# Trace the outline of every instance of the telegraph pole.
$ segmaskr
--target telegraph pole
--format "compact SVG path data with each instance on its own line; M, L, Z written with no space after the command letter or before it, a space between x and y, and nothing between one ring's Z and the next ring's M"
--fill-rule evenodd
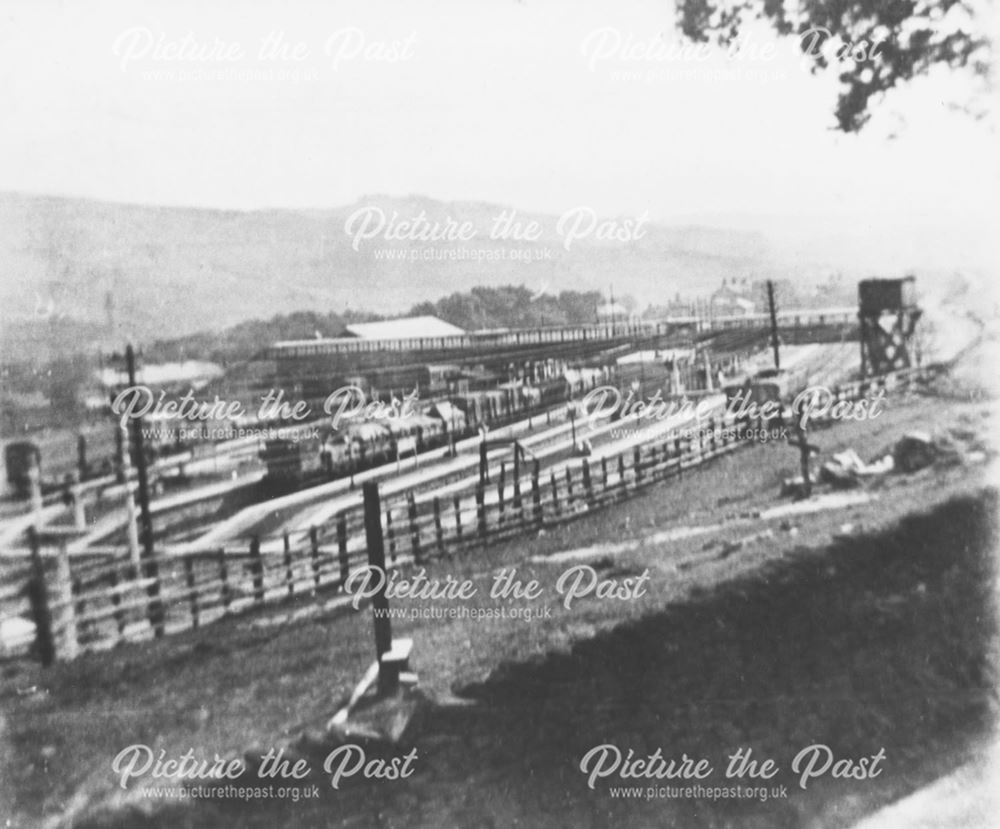
M771 333L771 342L773 350L775 369L780 369L780 361L779 346L778 329L774 296L774 286L772 280L768 280L766 284L770 317Z
M148 558L153 558L153 535L149 499L147 462L144 450L144 443L141 417L136 417L131 419L132 433L132 442L135 447L139 503L140 507L140 533L144 556ZM133 347L130 343L126 348L126 361L129 386L136 387L136 379L135 356Z
M150 600L149 611L149 620L157 638L164 636L164 609L159 597L160 593L158 566L154 557L153 530L150 509L147 464L144 448L141 417L132 418L132 441L136 451L136 459L140 513L140 538L145 577L154 580L146 590ZM130 387L136 386L135 353L130 343L126 348L126 363ZM126 488L129 485L126 478Z

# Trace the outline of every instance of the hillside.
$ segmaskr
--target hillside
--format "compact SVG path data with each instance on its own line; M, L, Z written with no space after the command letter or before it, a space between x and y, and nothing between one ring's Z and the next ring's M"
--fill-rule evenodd
M759 233L696 227L673 228L649 224L643 238L623 243L581 239L566 250L556 229L559 216L516 215L519 221L538 220L543 232L537 242L492 241L489 228L504 207L470 202L448 203L422 198L370 197L357 204L330 210L234 211L125 205L77 199L0 193L0 346L10 359L50 346L56 351L132 340L148 342L299 310L332 311L362 308L383 314L402 313L418 303L484 285L523 284L535 290L606 290L613 284L616 292L635 295L645 304L665 301L677 292L700 293L718 285L722 278L759 272L769 260L767 244ZM370 205L407 220L424 211L429 221L472 222L478 233L468 242L439 242L433 248L447 258L410 261L411 251L428 247L426 242L366 240L354 251L344 223L359 207ZM477 248L503 252L504 258L476 262L467 255ZM386 248L402 252L402 259L378 258ZM541 261L513 261L513 250Z

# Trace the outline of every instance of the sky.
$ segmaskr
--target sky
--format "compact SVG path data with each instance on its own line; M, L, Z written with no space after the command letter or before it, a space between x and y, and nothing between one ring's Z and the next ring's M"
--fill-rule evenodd
M694 61L665 50L679 41L669 0L376 0L319 2L5 2L0 5L0 189L80 196L124 202L247 209L339 206L376 193L485 201L558 214L580 204L606 215L648 215L669 222L709 216L733 224L758 221L840 223L874 233L898 224L958 228L958 245L993 226L1000 173L996 123L977 120L949 106L969 100L968 79L941 72L888 96L860 136L833 130L836 82L804 71L796 41L777 41L766 28L744 33L742 58L716 52Z

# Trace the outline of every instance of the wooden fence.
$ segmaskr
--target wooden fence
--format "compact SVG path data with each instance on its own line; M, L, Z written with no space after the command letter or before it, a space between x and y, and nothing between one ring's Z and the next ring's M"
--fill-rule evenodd
M7 656L32 653L47 664L56 659L72 659L79 653L199 628L224 617L305 595L343 590L351 571L367 564L364 508L360 505L340 513L331 522L277 538L251 538L243 548L223 548L155 558L136 565L120 558L70 559L64 545L53 555L44 555L32 532L32 558L12 570L0 592L0 619L30 618L35 631L7 645ZM387 566L421 565L462 551L551 527L638 494L653 485L685 473L747 444L747 435L778 424L722 416L659 437L616 456L583 460L558 472L541 470L538 462L524 464L516 478L504 466L491 470L491 482L448 498L397 496L382 501L381 521ZM908 383L922 374L918 369L838 386L833 401L853 400Z

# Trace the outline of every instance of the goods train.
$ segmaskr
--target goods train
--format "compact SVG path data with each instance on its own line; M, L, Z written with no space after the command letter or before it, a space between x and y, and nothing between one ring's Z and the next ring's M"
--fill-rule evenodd
M334 429L328 425L319 430L309 429L300 441L294 436L267 440L260 456L267 469L267 479L274 485L298 485L314 480L335 478L437 447L474 435L483 426L499 426L567 400L607 381L609 371L602 369L568 369L561 375L534 385L506 383L493 390L462 393L422 404L418 411L403 417L384 417L347 422Z

